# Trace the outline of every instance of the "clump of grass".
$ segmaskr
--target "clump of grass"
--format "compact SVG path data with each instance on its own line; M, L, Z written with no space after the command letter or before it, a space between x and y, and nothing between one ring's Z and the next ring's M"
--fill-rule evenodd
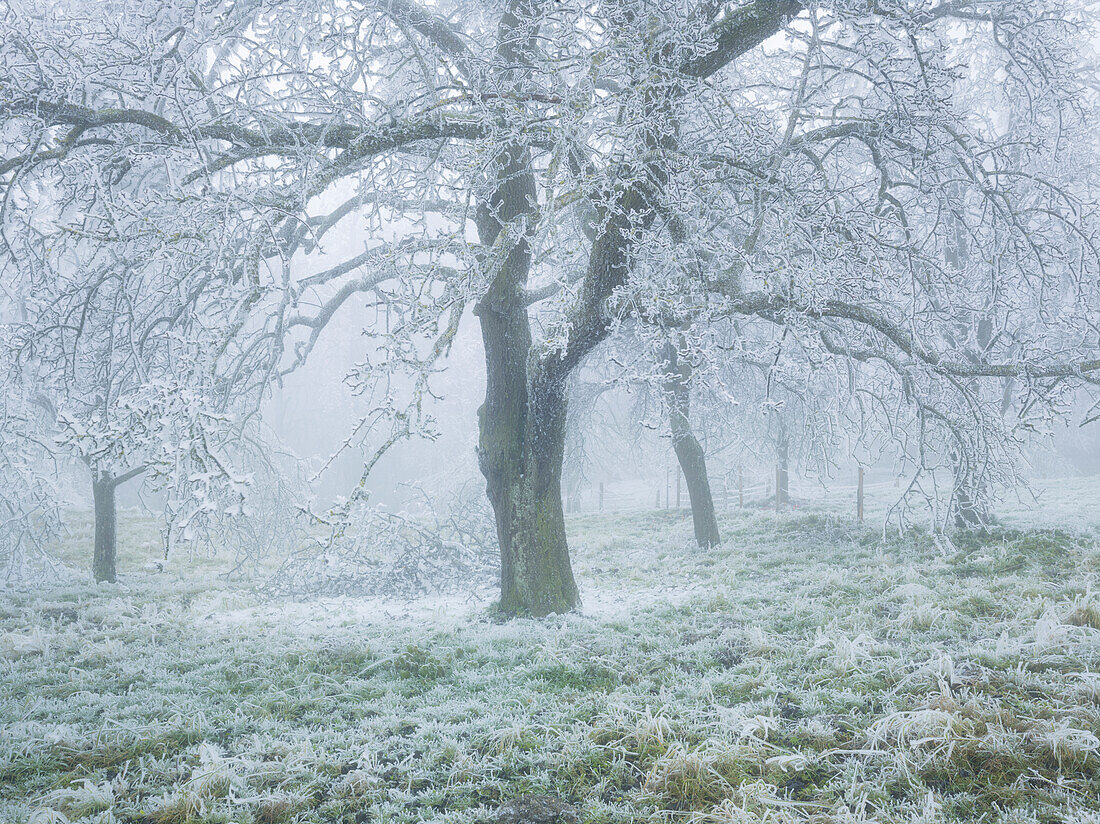
M7 632L0 636L0 657L14 659L36 655L43 656L50 652L51 634L38 627L32 627L26 632Z
M1065 620L1067 624L1079 627L1085 627L1095 630L1100 630L1100 593L1096 593L1087 587L1085 592L1074 599L1069 612Z
M1055 760L1060 771L1100 765L1100 739L1093 731L1074 727L1069 721L1058 723L1049 722L1042 725L1033 733L1040 743L1049 749Z
M673 729L669 720L659 711L655 712L649 707L639 711L633 711L621 706L611 708L592 725L589 735L595 743L621 753L636 761L650 760L665 753L673 741Z
M543 664L529 669L528 674L531 679L543 682L557 690L565 690L610 692L624 680L619 674L605 665L593 662L561 662Z
M154 824L188 824L199 821L205 815L207 808L205 800L189 790L182 790L175 793L165 795L147 817Z
M655 798L663 810L698 811L712 808L728 798L747 775L745 766L733 753L708 747L689 749L677 743L672 746L655 761L646 776L643 786L644 791Z
M109 781L98 784L88 779L84 779L67 787L57 789L47 794L42 800L42 804L73 819L84 817L108 810L113 805L115 798L114 788Z
M226 758L219 747L205 742L198 746L199 763L193 771L185 786L189 790L201 799L214 799L227 797L234 787L241 787L244 783L242 777L238 774L234 760Z
M119 731L108 735L100 734L90 741L82 742L84 746L75 746L69 742L58 743L51 748L65 771L96 770L108 770L122 766L145 755L161 756L181 751L202 740L203 734L195 724L160 724L155 722L145 727Z
M957 553L950 559L958 574L977 577L983 575L1002 576L1040 567L1049 574L1072 569L1081 547L1082 537L1064 530L1052 529L1022 529L994 527L974 530L960 530L951 537Z
M414 678L429 681L444 679L448 674L449 668L447 663L427 650L414 644L410 644L394 659L393 666L394 670L399 677L410 679Z
M308 798L296 794L283 792L268 795L259 799L254 803L253 812L254 821L258 824L282 824L290 820L310 806Z

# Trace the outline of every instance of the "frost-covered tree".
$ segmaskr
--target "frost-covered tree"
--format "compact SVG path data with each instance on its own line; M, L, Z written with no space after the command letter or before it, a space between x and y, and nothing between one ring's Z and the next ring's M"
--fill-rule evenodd
M175 270L186 294L244 284L234 353L253 376L273 375L303 362L327 322L358 293L386 306L394 325L379 330L357 378L364 385L391 386L396 371L411 375L411 393L379 391L378 416L388 444L417 429L422 397L467 304L481 323L487 374L479 452L501 548L501 606L507 614L560 612L579 602L565 537L561 490L568 382L578 365L627 319L686 304L700 331L714 318L750 318L799 337L817 355L859 365L918 418L921 444L949 435L970 455L981 455L1000 436L970 379L1015 377L1022 391L1036 394L1095 370L1096 261L1087 209L1092 199L1073 150L1089 120L1073 50L1090 42L1083 6L1026 0L767 0L671 4L649 0L444 2L422 6L410 0L245 3L184 0L121 6L16 0L2 22L0 114L8 148L1 163L7 232L14 196L35 198L40 179L58 175L103 203L125 202L135 219L152 207L166 258L129 260L136 267L199 258ZM1011 95L1012 119L991 119L964 77L976 52ZM963 275L944 265L943 220L964 214L975 265ZM981 351L942 332L980 312L993 317L1005 340ZM99 223L81 231L94 243L112 239L108 225ZM135 204L135 180L151 174L158 179ZM1073 332L1051 338L1052 316Z
M27 396L26 387L10 382L0 400L0 575L6 580L21 577L31 563L44 557L45 544L59 533L61 502L57 491L49 433L44 429L42 412Z
M191 537L209 521L241 513L250 470L241 466L243 426L266 382L245 371L232 334L244 318L251 288L232 279L214 285L206 245L197 234L210 229L178 205L159 202L156 193L166 188L163 168L134 154L125 173L96 166L83 156L64 157L34 178L35 190L15 187L5 220L4 281L15 305L2 329L8 378L35 408L40 429L36 443L78 460L88 472L95 511L93 574L97 581L116 580L116 490L124 483L139 478L164 499L169 536Z
M32 401L43 428L38 443L76 459L87 468L95 510L93 573L97 581L116 580L116 489L136 477L164 496L170 529L187 538L205 519L240 512L248 482L247 470L238 467L240 419L234 397L208 372L201 342L186 340L186 324L172 320L184 311L168 294L153 289L121 268L106 267L96 279L83 280L90 262L76 264L76 283L50 269L43 278L41 269L31 281L25 319L12 325L14 380L34 387Z
M704 450L692 427L691 406L693 365L690 354L681 350L678 332L673 331L661 354L661 368L663 372L662 390L668 417L671 442L687 487L696 541L703 548L717 545L721 541Z

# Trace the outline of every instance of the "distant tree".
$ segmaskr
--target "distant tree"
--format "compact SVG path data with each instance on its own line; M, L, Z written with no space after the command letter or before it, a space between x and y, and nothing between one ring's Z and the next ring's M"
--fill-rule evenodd
M678 332L673 329L661 353L662 395L667 411L669 432L674 452L686 483L693 520L694 533L697 544L704 549L720 544L721 540L704 450L693 429L691 414L692 381L693 367L690 353L682 351Z
M32 562L46 557L46 544L60 533L60 516L61 502L56 483L49 433L44 429L41 412L27 397L27 387L10 381L0 399L0 574L6 581L22 576Z
M9 380L25 389L41 428L37 443L82 462L89 476L95 515L93 573L97 582L117 579L116 491L120 485L137 478L164 496L169 534L190 537L208 520L241 513L252 467L241 467L242 435L265 381L244 370L232 347L232 329L240 320L230 308L248 298L249 288L228 282L219 289L210 285L209 259L186 251L185 234L209 229L176 207L161 212L145 191L166 185L160 169L145 167L124 190L87 173L46 177L36 199L7 214L7 284L20 298L19 310L3 328Z

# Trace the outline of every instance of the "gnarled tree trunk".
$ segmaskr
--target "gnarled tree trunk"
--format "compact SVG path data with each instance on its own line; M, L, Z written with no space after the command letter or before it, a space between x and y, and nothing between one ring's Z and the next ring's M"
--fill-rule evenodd
M495 162L491 194L478 208L477 229L485 247L508 243L510 247L488 290L475 309L481 324L486 363L486 399L479 412L479 464L487 483L487 493L494 510L501 555L501 609L506 615L541 615L572 610L580 600L570 564L561 497L561 481L566 419L565 371L548 369L533 348L526 289L531 265L530 233L538 194L529 149L519 142L505 146ZM505 63L519 65L534 44L535 32L521 19L532 12L534 0L514 0L500 22L500 51ZM526 228L520 236L501 238L502 231L516 231L518 225Z
M607 188L594 208L588 268L569 316L569 335L564 349L540 352L532 347L527 287L531 264L530 234L538 221L536 184L530 151L520 139L503 145L494 161L488 194L479 205L476 221L480 241L486 249L497 249L503 257L475 311L481 322L487 371L486 400L480 410L479 462L494 511L501 550L501 610L508 615L541 615L573 609L580 601L569 561L561 499L561 477L565 433L567 380L582 358L607 337L612 322L605 303L628 277L635 237L653 223L667 174L660 161L675 144L673 101L681 93L671 86L653 92L642 114L650 123L641 145L651 157L642 178ZM785 17L802 11L799 0L759 0L717 22L715 49L678 67L681 73L705 79L779 30ZM524 73L538 47L537 19L548 0L510 0L500 20L497 52L504 69L495 78L494 98L511 87L522 97ZM588 162L582 152L568 159L580 170ZM703 467L702 461L691 461L691 468Z
M479 465L487 483L487 493L493 507L501 556L501 610L508 615L543 615L571 610L580 602L569 559L561 497L561 475L564 450L566 403L563 380L550 380L533 348L526 289L531 265L530 231L535 221L537 190L530 151L524 144L515 141L503 147L494 164L491 191L478 208L476 220L480 240L487 248L508 243L508 250L487 291L474 310L481 324L486 363L486 398L479 412ZM500 20L499 52L504 65L520 66L534 47L536 32L530 24L539 0L513 0ZM506 229L512 232L523 226L523 233L515 237L500 237ZM499 79L505 87L516 80L505 72Z
M673 447L686 482L691 506L695 538L700 547L707 548L717 545L721 540L706 465L705 454L691 427L690 420L690 389L691 363L685 358L681 357L674 343L670 342L665 348L665 361L666 379L664 383L664 391L669 411L669 421Z
M477 309L481 324L487 364L486 400L480 411L479 465L487 481L487 493L494 510L501 555L501 610L510 615L542 615L568 611L579 604L579 595L570 565L561 496L561 481L567 403L562 382L542 379L543 371L536 366L533 378L528 380L527 365L532 353L526 305L509 307L482 300Z

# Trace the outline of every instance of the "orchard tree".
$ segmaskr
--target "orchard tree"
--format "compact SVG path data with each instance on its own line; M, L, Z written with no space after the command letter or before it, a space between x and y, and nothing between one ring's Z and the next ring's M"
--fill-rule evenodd
M631 294L634 305L686 307L688 349L716 359L732 344L707 342L716 321L739 317L742 330L773 327L736 342L735 356L750 364L774 355L816 369L835 360L847 365L851 401L897 441L915 465L914 486L943 466L952 470L954 509L967 508L959 493L1007 477L1021 432L1046 424L1072 382L1089 381L1096 367L1095 298L1097 265L1093 170L1080 151L1094 142L1087 110L1096 101L1075 73L1076 47L1090 48L1088 11L1010 3L894 4L869 11L838 3L791 22L785 35L805 48L777 48L754 65L726 71L742 77L722 89L730 105L708 111L715 131L681 146L687 171L664 188L679 210L666 221L668 231L643 237L635 270L649 269L650 295ZM1001 421L1005 389L1020 395L1019 416ZM954 228L961 225L967 237L968 260L959 266ZM1062 314L1066 325L1050 323L1051 312Z
M667 410L668 428L674 452L686 483L693 520L694 533L697 544L702 548L709 548L721 542L704 449L693 428L691 415L694 371L693 353L686 351L682 334L674 328L660 351L661 388L664 404Z
M568 556L561 495L568 384L580 363L626 321L687 304L701 334L713 319L749 318L797 336L819 356L864 365L919 418L921 444L949 435L977 457L999 430L985 431L971 379L1015 377L1020 390L1037 398L1096 369L1096 266L1090 183L1076 154L1092 103L1076 74L1077 50L1091 44L1084 7L1046 0L753 0L672 4L648 0L445 2L423 7L410 0L245 3L184 0L121 6L16 0L0 25L0 115L8 148L0 166L9 248L16 196L43 203L57 178L101 204L130 201L132 219L153 212L164 257L128 257L125 265L172 275L185 295L211 295L204 311L243 320L218 326L234 342L217 356L255 379L300 366L330 319L360 294L393 312L389 330L377 329L356 380L387 387L399 371L412 377L408 397L381 391L377 417L386 445L418 430L424 395L467 305L480 321L488 375L478 454L495 517L501 556L501 608L508 614L544 614L574 608L580 599ZM991 118L965 74L975 53L1011 95L1012 119ZM116 242L103 217L87 228L80 213L52 220L61 249ZM944 219L965 214L974 265L962 273L945 266ZM982 311L1010 334L983 351L943 333ZM1070 330L1053 346L1051 317Z
M60 533L60 517L61 501L58 493L49 432L44 428L41 410L27 398L26 387L14 382L7 385L4 395L0 400L0 577L7 581L24 577L33 563L46 557L46 543Z
M191 539L213 521L241 514L255 461L244 467L241 458L251 449L243 434L255 431L254 408L267 381L249 372L231 344L251 289L232 282L211 286L205 244L184 237L212 230L175 205L164 211L147 191L164 188L163 170L132 157L129 187L99 177L119 175L88 164L83 156L64 157L36 178L33 198L17 189L4 224L8 256L4 268L7 285L19 297L18 310L2 328L10 385L21 387L40 427L34 445L78 460L88 473L94 508L93 576L97 582L117 580L117 488L137 478L164 499L168 545L178 537Z

